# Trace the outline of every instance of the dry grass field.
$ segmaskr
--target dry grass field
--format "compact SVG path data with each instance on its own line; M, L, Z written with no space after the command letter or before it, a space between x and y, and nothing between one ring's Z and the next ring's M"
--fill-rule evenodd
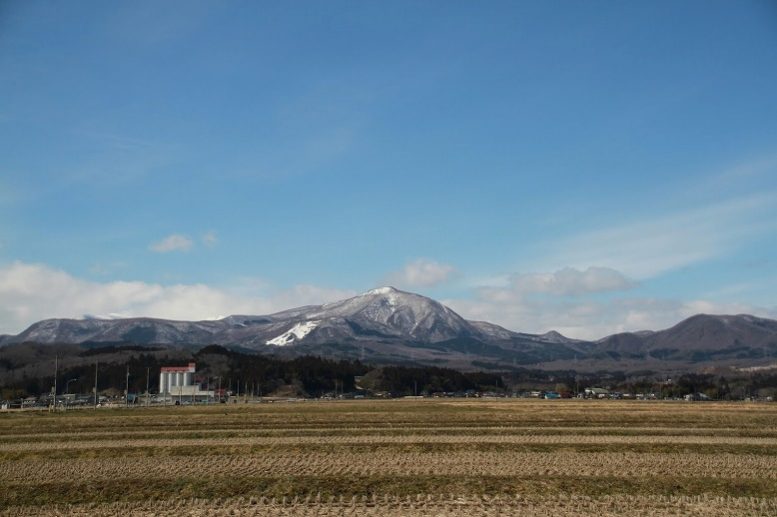
M26 412L0 414L0 515L517 515L705 515L777 515L777 405L734 403L683 403L556 400L398 400L315 402L75 411L55 414Z

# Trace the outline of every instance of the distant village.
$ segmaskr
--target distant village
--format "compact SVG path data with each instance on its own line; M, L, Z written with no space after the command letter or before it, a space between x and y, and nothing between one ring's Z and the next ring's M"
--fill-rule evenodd
M623 391L606 387L590 386L577 389L569 389L563 384L557 384L556 389L538 388L511 389L504 387L485 390L472 388L454 391L435 391L414 381L411 394L406 390L381 390L367 386L364 376L354 376L351 390L339 389L335 382L335 389L316 396L301 396L291 393L283 394L282 390L268 394L262 394L255 383L250 383L219 377L204 377L197 374L196 363L192 362L185 365L160 367L157 390L150 390L150 370L147 374L147 390L134 392L130 390L128 379L124 390L117 386L99 390L94 387L91 393L78 393L68 391L73 378L52 387L50 391L36 396L32 395L0 401L0 411L25 409L60 410L94 408L197 405L220 404L249 404L315 400L461 398L524 398L550 400L571 399L606 400L667 400L699 402L723 399L711 395L707 392L684 388L685 393L677 391L671 379L661 382L654 391ZM739 400L751 402L774 402L774 395L760 393L745 395L737 398L728 396L726 400Z

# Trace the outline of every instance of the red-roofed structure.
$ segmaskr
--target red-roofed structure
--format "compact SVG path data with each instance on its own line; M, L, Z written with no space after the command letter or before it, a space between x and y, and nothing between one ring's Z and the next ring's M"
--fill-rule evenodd
M180 394L184 387L189 388L193 386L193 375L196 370L196 363L189 363L188 366L176 366L162 367L160 373L159 394L173 393L177 390Z
M162 367L160 372L187 373L195 373L196 363L189 363L188 366L180 366Z

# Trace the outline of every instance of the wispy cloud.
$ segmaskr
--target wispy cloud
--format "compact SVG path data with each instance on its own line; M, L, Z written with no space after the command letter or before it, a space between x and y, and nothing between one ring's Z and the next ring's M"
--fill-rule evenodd
M121 261L112 261L110 262L96 262L92 264L89 268L89 272L95 275L105 276L113 274L122 269L124 269L128 266L127 262Z
M708 185L712 187L726 187L736 183L740 183L744 180L750 179L768 174L774 174L777 170L777 153L763 156L739 163L734 166L727 169L710 179Z
M753 297L753 281L740 282L725 291L712 291L671 298L641 296L636 288L668 273L737 254L777 235L777 193L772 185L754 186L753 180L766 180L777 168L777 158L768 156L741 164L709 178L684 194L689 202L686 209L656 211L635 219L617 221L535 245L537 256L518 266L520 273L486 276L468 282L471 296L448 300L451 306L468 318L489 320L515 330L537 332L556 329L574 337L594 339L616 332L664 328L698 312L721 313L752 313L767 317L777 317L777 308L768 296ZM667 205L657 199L656 207ZM714 196L715 202L701 202ZM609 292L606 297L592 295ZM622 292L634 288L633 294Z
M157 242L153 243L149 246L149 250L159 253L167 253L176 251L185 252L189 251L193 245L193 241L187 236L179 234L172 234Z
M11 184L10 180L2 177L3 176L11 177L10 171L3 167L0 171L0 206L6 205L9 206L18 203L28 196L23 194L20 188Z
M542 258L534 262L553 271L506 275L489 283L472 286L472 297L447 300L451 307L467 318L488 320L515 330L530 332L543 332L554 329L573 337L595 339L617 332L664 328L696 313L751 313L767 317L777 317L777 306L761 306L751 303L724 300L719 297L689 295L686 299L616 295L604 298L589 296L596 293L624 291L674 270L722 257L777 231L777 192L766 191L695 208L595 229L550 242L546 246Z
M585 232L553 242L548 246L547 253L540 263L556 268L569 267L586 267L592 264L617 270L632 278L643 279L723 255L745 243L777 229L776 204L777 192L764 192L686 211L673 213Z
M163 175L168 167L180 160L181 156L175 144L142 138L114 131L111 125L93 122L85 122L69 131L69 136L79 143L83 148L77 161L64 164L61 188L72 188L73 184L94 186L107 189L121 189L146 180L152 175Z
M389 274L387 278L387 282L401 287L432 287L443 283L450 279L456 270L453 266L428 259L420 258L406 264L401 270Z
M201 236L201 240L202 244L208 248L214 248L218 242L218 237L215 231L208 231Z
M521 294L538 293L543 293L555 295L569 295L576 296L585 294L624 290L633 288L636 284L621 273L613 269L605 267L590 267L584 270L567 267L551 273L539 273L519 274L512 277L510 288Z
M515 331L539 333L556 330L570 337L595 340L614 333L629 331L652 330L667 328L686 318L699 313L718 314L731 314L748 313L772 318L777 317L777 307L760 307L742 303L723 303L700 299L685 301L681 300L639 297L604 300L520 297L513 295L508 291L495 289L484 289L479 291L474 299L450 299L443 302L466 318L493 322Z
M207 20L215 5L208 2L193 2L186 5L186 9L182 9L174 3L168 4L141 4L131 7L118 6L104 22L102 28L109 37L126 42L134 47L139 46L149 48L158 49L161 45L174 43L190 36L198 30Z
M299 90L297 95L293 95L273 105L274 111L267 121L279 139L254 147L250 153L245 153L231 168L233 175L239 178L256 178L264 180L280 180L329 170L331 165L348 156L351 152L359 147L361 130L370 116L370 99L375 94L372 88L366 94L362 88L356 88L348 81L319 78Z

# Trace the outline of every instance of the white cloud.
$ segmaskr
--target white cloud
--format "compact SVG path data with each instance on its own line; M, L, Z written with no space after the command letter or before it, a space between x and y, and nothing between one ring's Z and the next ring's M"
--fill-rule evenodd
M176 251L186 252L190 250L194 242L187 236L178 234L172 234L157 242L150 244L149 249L158 253L166 253Z
M429 287L438 285L448 280L456 271L454 267L428 259L420 258L409 263L401 270L390 274L387 279L388 283L406 287Z
M701 313L714 314L736 314L745 313L777 318L777 308L767 308L738 303L719 303L706 300L685 301L670 299L640 298L621 298L613 300L595 300L524 297L511 288L489 288L479 289L475 298L470 300L454 299L443 302L464 317L470 319L490 321L517 332L542 333L555 329L566 336L583 339L598 339L617 332L645 330L657 330L669 327L690 316Z
M129 265L123 261L112 261L110 262L97 262L93 264L89 267L89 270L92 274L97 275L104 276L113 274L122 269L124 269Z
M236 288L217 288L201 284L164 285L137 281L92 282L41 264L18 262L0 266L0 333L18 333L35 321L55 317L79 318L89 314L107 317L147 316L185 320L211 319L232 314L266 314L298 306L324 303L353 296L355 292L305 284L274 292L265 281L249 279ZM680 300L639 297L598 300L565 296L592 287L585 281L586 271L575 271L571 276L574 280L566 284L555 274L544 275L528 289L520 282L501 287L483 287L476 290L473 298L445 300L446 304L466 318L491 321L517 331L542 333L553 329L571 337L597 339L616 332L666 328L689 316L699 313L725 314L748 313L766 317L777 317L777 307L760 307L745 303L722 303L706 299ZM609 283L595 284L600 288Z
M104 315L128 317L146 316L185 320L213 319L231 314L266 314L302 305L323 303L351 296L352 292L306 285L296 286L290 289L259 295L216 288L201 284L165 285L136 281L93 282L75 277L65 272L40 264L31 264L17 261L0 267L0 333L17 333L38 320L57 317L81 318L85 315Z
M573 268L567 267L551 273L536 273L515 275L511 279L512 288L521 293L544 293L556 295L579 295L591 293L626 290L635 286L634 282L630 280L621 273L613 269L604 267L589 267L583 271Z
M759 193L736 197L687 209L648 214L642 219L615 222L533 246L538 252L537 257L522 264L520 269L540 271L535 273L484 277L467 282L474 294L469 298L446 300L447 304L467 318L491 321L516 331L533 332L560 331L572 337L596 339L616 332L666 328L696 313L748 313L766 317L777 317L777 309L765 288L760 299L746 298L743 292L752 292L751 286L734 286L726 292L712 292L689 299L647 298L616 293L636 286L638 282L654 278L666 273L739 252L747 246L766 241L777 233L777 191L763 188ZM776 161L771 158L733 171L724 178L731 191L741 178L763 175L774 170ZM690 202L707 186L700 185L687 195ZM611 295L594 297L585 295L605 292Z
M201 238L202 244L209 248L214 247L218 242L218 237L215 231L209 231L204 233Z
M300 284L288 289L274 293L272 299L273 306L277 307L276 311L307 305L327 303L352 297L358 294L356 291L322 287L308 284Z

